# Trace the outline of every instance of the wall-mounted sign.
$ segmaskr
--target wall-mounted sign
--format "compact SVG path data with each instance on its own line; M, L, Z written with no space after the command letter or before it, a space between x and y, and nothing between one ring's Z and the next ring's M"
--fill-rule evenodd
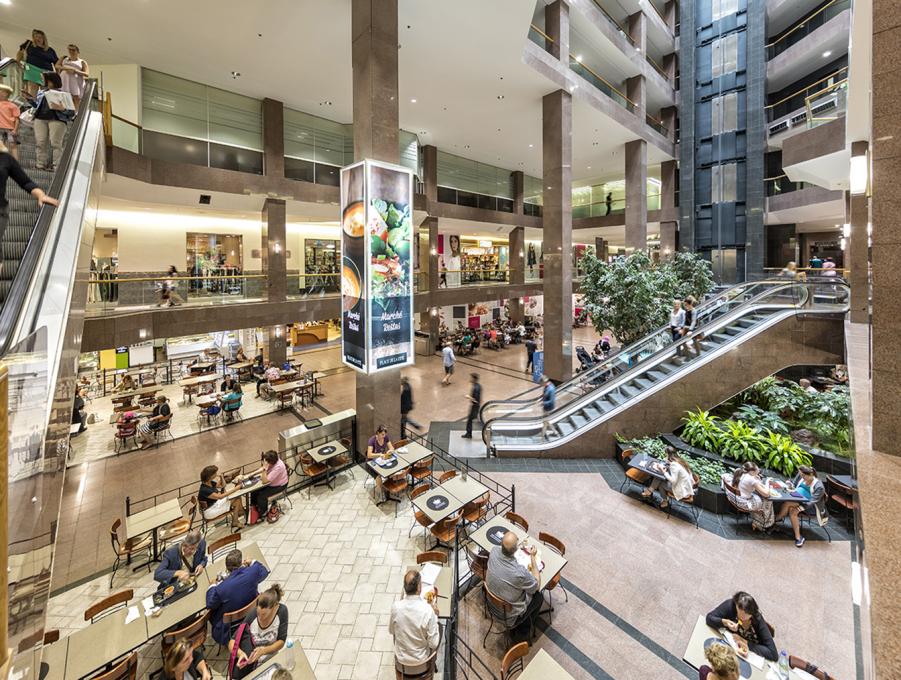
M366 160L341 169L342 253L341 279L342 305L342 362L366 374L414 363L413 338L413 280L412 171L403 167L370 160Z

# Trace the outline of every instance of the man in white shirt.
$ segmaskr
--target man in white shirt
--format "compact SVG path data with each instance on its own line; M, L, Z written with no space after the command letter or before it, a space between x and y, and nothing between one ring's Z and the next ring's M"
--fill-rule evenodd
M436 602L428 603L421 597L421 574L415 570L409 570L404 576L404 598L393 603L389 623L389 631L393 636L396 662L410 668L423 665L439 645L440 637L437 617L438 609Z
M453 373L456 360L453 350L450 343L446 343L442 350L442 360L445 374L441 384L446 385L450 384L450 379Z

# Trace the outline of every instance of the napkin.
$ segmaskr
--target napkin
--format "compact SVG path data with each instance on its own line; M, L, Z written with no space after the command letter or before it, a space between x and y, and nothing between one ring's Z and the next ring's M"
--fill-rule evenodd
M143 599L141 602L144 610L145 616L150 616L155 607L152 596Z
M127 611L125 621L125 625L127 625L133 621L140 618L140 612L137 606L130 606Z
M433 585L441 570L441 566L433 563L426 563L421 570L421 579L424 584Z

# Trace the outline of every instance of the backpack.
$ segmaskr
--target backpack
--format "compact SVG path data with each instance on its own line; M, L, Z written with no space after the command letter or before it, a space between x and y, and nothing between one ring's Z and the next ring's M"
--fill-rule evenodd
M271 524L276 523L279 519L281 515L281 511L277 503L273 503L266 514L266 521Z

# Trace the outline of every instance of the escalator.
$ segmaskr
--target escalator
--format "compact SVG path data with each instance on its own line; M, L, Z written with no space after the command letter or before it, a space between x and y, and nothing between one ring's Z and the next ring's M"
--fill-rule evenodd
M848 307L849 288L842 280L828 279L795 282L782 279L746 283L731 288L697 308L698 353L690 337L674 343L666 325L557 387L556 408L547 415L542 412L540 386L514 400L489 401L482 407L483 440L490 451L501 456L553 455L559 457L609 457L612 453L615 436L634 437L674 430L687 409L711 408L763 378L791 365L842 364L844 354L842 322Z

